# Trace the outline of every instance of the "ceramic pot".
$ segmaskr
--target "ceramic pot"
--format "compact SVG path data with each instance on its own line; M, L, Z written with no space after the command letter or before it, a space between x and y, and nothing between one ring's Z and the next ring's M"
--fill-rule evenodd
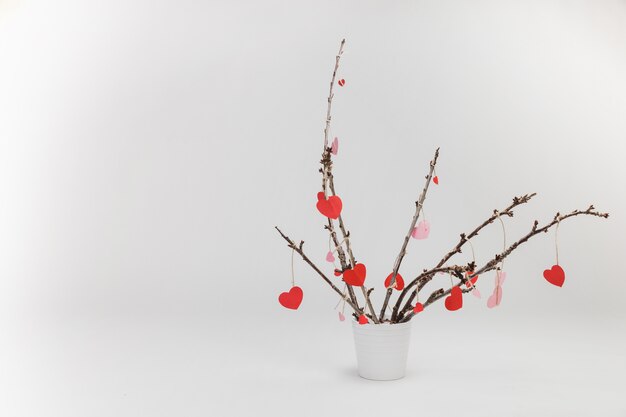
M383 381L399 379L405 377L409 344L411 333L411 321L397 324L360 324L354 320L352 321L359 375L366 379Z

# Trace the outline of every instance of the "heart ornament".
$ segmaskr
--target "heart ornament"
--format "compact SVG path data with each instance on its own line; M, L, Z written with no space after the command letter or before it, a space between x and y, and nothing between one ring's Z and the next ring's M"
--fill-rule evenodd
M399 273L397 273L393 287L394 288L400 291L404 289L404 285L405 285L404 281L402 277ZM384 283L385 287L389 288L393 275L393 271L391 274L389 274Z
M366 276L366 269L365 265L361 263L357 263L352 269L345 270L343 273L343 279L346 284L353 286L359 286L357 287L363 286Z
M335 137L331 145L331 152L333 155L337 155L338 152L339 142L337 137Z
M359 324L364 325L364 324L368 324L369 322L367 318L363 313L362 315L360 315L358 320Z
M428 221L424 220L422 220L422 221L418 223L417 227L415 227L412 233L412 237L419 240L428 238L430 230L430 225Z
M418 301L413 309L413 312L416 314L424 310L424 307L422 303L419 302Z
M303 298L303 292L301 288L297 286L293 286L289 292L284 292L280 294L278 298L279 302L283 307L294 310L297 310L301 303Z
M556 286L561 287L563 286L565 279L565 273L561 266L557 264L550 267L552 269L544 270L543 275L546 280L550 283Z
M339 321L343 322L344 320L345 322L345 316L342 312L338 312Z
M330 251L329 251L326 256L326 261L332 263L335 261L335 258L332 252Z
M445 300L445 307L450 311L454 311L458 310L462 308L463 302L462 291L460 287L454 286L451 291L449 295Z
M319 192L317 195L318 201L316 206L319 212L323 215L329 218L333 219L337 219L341 213L342 207L342 203L341 199L337 196L331 196L328 198L325 197L324 192Z

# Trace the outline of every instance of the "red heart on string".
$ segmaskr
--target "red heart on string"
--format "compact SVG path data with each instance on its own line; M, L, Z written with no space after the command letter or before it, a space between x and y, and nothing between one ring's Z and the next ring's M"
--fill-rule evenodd
M544 270L543 275L546 280L550 283L556 286L561 287L563 286L565 279L565 273L563 269L557 264L552 266L550 270Z
M319 192L317 195L318 201L316 206L319 212L325 216L332 219L337 219L341 213L342 207L342 203L341 199L337 196L330 196L327 200L323 192Z
M367 318L363 313L359 318L358 320L359 324L363 325L364 324L368 324L369 322Z
M433 178L433 182L438 185L439 183L439 181L438 176L434 176Z
M364 264L358 263L351 269L344 271L343 275L343 279L346 284L354 286L363 286L366 276L366 268Z
M423 304L419 302L418 301L413 309L413 312L416 314L424 310Z
M404 289L404 281L402 277L399 273L398 273L397 272L395 281L394 288L399 291ZM389 274L384 283L385 287L389 288L393 274L393 273Z
M278 299L280 304L286 308L296 310L300 305L302 301L303 297L303 292L301 288L297 286L293 286L289 292L284 292L279 295Z
M462 308L463 302L462 291L460 287L456 286L452 288L449 296L445 300L445 307L450 311L455 311Z
M474 284L477 282L479 275L477 275L467 281L466 282L465 284L467 288L469 288ZM475 273L472 271L470 272L466 272L466 277L468 277ZM470 283L471 281L471 285Z
M338 80L339 87L340 86L344 86L345 84L345 79L342 79Z
M342 274L343 273L339 270L335 269L334 271L334 275L337 276L341 276Z

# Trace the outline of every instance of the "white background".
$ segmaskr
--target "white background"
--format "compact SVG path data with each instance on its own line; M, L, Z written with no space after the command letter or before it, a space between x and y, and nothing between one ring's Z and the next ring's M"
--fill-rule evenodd
M625 1L437 1L355 2L48 1L2 0L0 4L0 414L5 416L352 415L419 413L426 415L625 415L626 329L624 250L626 99L626 7ZM401 271L406 278L433 264L456 243L459 233L470 230L516 195L537 191L538 197L505 220L509 242L528 231L534 219L549 221L558 210L584 209L591 203L612 214L608 220L576 217L560 225L560 261L568 276L563 289L546 284L541 272L555 261L554 234L537 236L508 259L502 307L491 311L484 305L494 277L479 279L483 300L467 297L463 310L452 314L436 303L415 320L406 379L379 384L357 378L349 322L340 323L333 308L338 298L304 263L296 262L296 281L306 295L297 312L282 309L275 298L290 287L290 253L272 227L278 225L294 239L303 239L309 255L330 273L323 259L328 244L315 203L328 82L341 37L348 38L340 72L347 85L336 92L333 131L341 140L335 164L336 183L357 258L367 265L375 303L380 306L382 281L392 268L435 147L441 147L438 187L431 187L424 211L432 226L429 240L411 242ZM502 247L502 232L496 223L474 240L478 259L484 263ZM447 279L439 276L430 289L446 286ZM456 262L470 260L467 250Z

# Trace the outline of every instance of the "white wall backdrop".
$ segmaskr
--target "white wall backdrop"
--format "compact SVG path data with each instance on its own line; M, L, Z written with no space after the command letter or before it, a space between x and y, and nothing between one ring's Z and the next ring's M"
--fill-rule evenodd
M338 299L301 261L296 263L296 279L306 295L296 314L280 309L275 297L290 286L290 252L272 228L277 224L294 239L303 239L310 256L324 266L327 238L315 206L328 83L340 39L348 39L340 71L347 84L335 92L333 132L341 141L335 164L336 182L357 258L365 263L377 306L382 300L382 282L393 266L435 147L440 147L439 186L431 188L424 210L433 227L428 241L412 241L401 271L406 278L433 264L456 243L459 233L470 230L516 195L537 191L538 196L505 221L510 242L528 231L534 219L548 221L557 213L593 205L612 214L608 220L580 217L561 223L559 248L567 279L562 290L547 284L540 273L554 263L554 235L537 236L508 259L505 300L497 311L488 310L482 301L467 298L464 310L452 316L440 304L429 309L415 330L434 363L444 364L460 343L484 363L494 363L478 342L502 352L487 377L468 365L426 367L423 354L411 353L413 376L395 387L437 416L446 391L460 379L481 388L483 408L470 408L480 416L504 410L487 401L490 384L511 387L500 400L520 412L584 413L601 402L605 416L626 411L617 393L624 388L625 277L623 271L626 153L626 3L622 1L369 1L263 2L2 0L0 4L0 312L2 364L0 409L7 415L194 415L247 413L246 403L282 404L279 393L299 377L308 388L291 396L306 401L312 390L329 398L322 385L381 393L380 388L355 386L349 327L339 324L332 309ZM546 367L524 363L493 335L506 330L528 356L560 357L563 369L585 365L599 373L561 392L575 398L568 403L518 384L516 370L535 369L528 381L540 380ZM496 223L475 239L478 261L487 261L501 248L502 233ZM305 409L303 414L337 411L332 401ZM362 413L383 410L382 402L350 408ZM233 399L240 389L251 389L245 405ZM479 281L488 295L493 277ZM438 388L414 400L410 393ZM262 394L253 388L261 385L273 391ZM569 378L558 369L558 385ZM338 377L350 386L332 385ZM433 289L447 284L443 276Z

